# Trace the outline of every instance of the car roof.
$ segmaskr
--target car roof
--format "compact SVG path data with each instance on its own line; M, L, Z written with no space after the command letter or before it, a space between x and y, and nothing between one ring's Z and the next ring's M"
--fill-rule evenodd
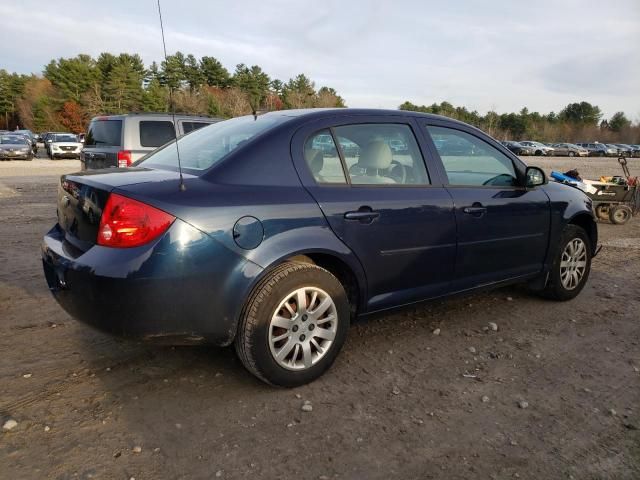
M141 117L156 117L160 116L165 117L172 117L174 114L166 112L133 112L133 113L110 115L99 115L92 118L91 121L98 120L111 120ZM176 118L184 118L208 120L215 120L219 121L224 119L217 117L211 117L204 115L178 113L174 113Z
M401 116L443 121L450 125L455 124L468 128L478 129L474 126L452 118L434 114L404 110L384 109L362 108L310 108L306 109L297 109L273 111L260 114L260 116L271 116L290 117L291 121L286 123L305 123L309 121L318 120L326 118L353 116Z
M311 118L323 118L344 115L392 115L411 116L427 118L432 118L452 120L451 118L433 114L418 112L407 110L384 109L364 108L308 108L306 109L296 109L272 111L263 114L263 115L276 116L302 117Z

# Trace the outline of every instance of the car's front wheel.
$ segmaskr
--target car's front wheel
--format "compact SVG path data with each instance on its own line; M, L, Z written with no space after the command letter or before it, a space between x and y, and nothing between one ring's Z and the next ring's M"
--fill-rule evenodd
M344 343L350 323L350 310L347 295L342 285L335 276L323 268L307 263L287 262L275 268L253 291L244 309L235 341L236 352L247 369L261 380L271 384L286 387L294 387L310 382L322 375L332 364Z
M592 256L591 242L585 230L576 225L567 225L562 234L560 244L550 272L546 287L541 292L544 297L561 301L573 299L580 293L587 281L590 271Z

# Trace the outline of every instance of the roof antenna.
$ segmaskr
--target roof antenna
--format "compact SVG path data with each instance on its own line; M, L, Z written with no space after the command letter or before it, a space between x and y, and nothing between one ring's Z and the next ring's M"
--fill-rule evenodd
M181 166L181 162L178 141L177 135L175 141L178 165L179 174L180 180L179 187L179 191L185 191L186 187L184 181ZM158 11L161 30L162 39L165 63L168 64L166 46L165 39L162 16L161 9L160 0L157 0ZM174 131L176 129L175 106L172 94L173 88L169 83L169 99L171 106L172 119L174 127Z

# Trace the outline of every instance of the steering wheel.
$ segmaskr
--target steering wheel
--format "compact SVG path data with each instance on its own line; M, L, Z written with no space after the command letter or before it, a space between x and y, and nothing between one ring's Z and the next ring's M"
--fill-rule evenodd
M498 175L493 177L483 182L483 185L489 185L508 186L512 186L513 184L513 178L511 175L507 174L500 174ZM500 178L509 181L504 183L501 182L499 183Z
M405 184L407 179L407 170L405 166L401 163L395 160L391 161L391 166L389 170L389 174L397 183L401 184Z

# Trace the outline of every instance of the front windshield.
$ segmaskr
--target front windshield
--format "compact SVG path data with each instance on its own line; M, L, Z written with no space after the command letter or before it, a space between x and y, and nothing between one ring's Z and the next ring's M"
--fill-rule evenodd
M3 144L24 144L28 141L24 137L18 136L4 136L0 137L0 143Z
M260 134L287 120L286 116L244 116L225 121L218 122L190 133L178 140L181 164L184 169L198 171L206 170L221 160L234 150L244 145ZM177 160L176 149L174 140L135 163L136 166L161 167L177 168Z
M54 142L77 142L77 137L74 135L67 135L61 134L63 135L55 135Z

